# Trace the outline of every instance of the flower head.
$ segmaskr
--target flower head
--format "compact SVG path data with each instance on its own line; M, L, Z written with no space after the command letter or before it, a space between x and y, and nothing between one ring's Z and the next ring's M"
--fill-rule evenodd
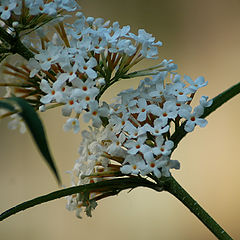
M207 124L206 120L201 118L205 107L210 105L205 96L201 98L199 106L195 107L192 114L192 108L189 99L193 98L192 91L187 90L189 86L184 81L179 74L170 80L172 81L166 85L167 72L151 79L147 78L142 81L136 90L131 89L121 92L117 101L109 106L110 110L104 115L108 120L106 127L100 127L100 114L98 106L96 102L90 103L90 110L84 115L85 121L93 120L93 126L98 127L97 134L92 134L92 130L88 133L81 146L81 157L88 166L88 171L86 172L86 166L76 163L74 169L78 169L76 177L79 178L80 185L84 178L84 183L94 181L102 181L106 179L122 176L136 175L144 177L146 176L154 178L169 177L172 169L180 169L180 163L176 160L171 160L171 155L175 144L171 139L171 135L183 124L185 131L191 131L199 124L201 128ZM93 200L105 195L101 190L93 196L88 198ZM179 91L183 91L186 97L179 99ZM89 142L89 136L92 136Z

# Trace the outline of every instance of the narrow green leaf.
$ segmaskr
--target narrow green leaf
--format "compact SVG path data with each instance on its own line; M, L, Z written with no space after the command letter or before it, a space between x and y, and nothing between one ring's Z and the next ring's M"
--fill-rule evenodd
M15 108L10 104L6 102L2 101L0 101L0 108L3 108L9 110L9 111L14 112L15 110Z
M19 114L24 120L30 131L35 141L35 142L50 168L53 172L56 178L57 178L58 184L61 184L61 181L52 157L49 150L45 133L43 126L40 119L38 115L32 106L24 100L20 98L14 97L8 98L8 99L15 102L20 106L22 111Z

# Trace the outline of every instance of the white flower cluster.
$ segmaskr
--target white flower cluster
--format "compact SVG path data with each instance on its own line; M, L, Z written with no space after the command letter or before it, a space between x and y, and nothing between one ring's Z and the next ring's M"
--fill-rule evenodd
M155 38L150 34L143 29L138 30L138 36L130 32L130 26L125 26L121 29L118 22L114 22L110 27L110 21L106 21L102 18L85 17L81 12L76 14L79 18L73 24L69 25L68 33L72 38L72 43L77 49L82 47L85 54L89 51L93 51L96 55L104 52L106 48L109 53L118 53L125 54L128 56L133 56L136 52L140 50L141 55L147 58L157 58L158 52L158 46L162 46L162 43L159 41L155 42Z
M55 41L47 42L44 49L38 48L38 54L28 62L28 67L31 69L30 78L38 77L41 81L40 87L42 96L40 101L43 105L39 109L44 112L47 109L45 105L51 103L58 103L63 104L62 113L65 116L70 116L73 110L77 116L84 110L88 112L84 115L84 119L87 123L92 118L94 127L101 127L100 117L106 117L108 112L106 106L98 106L97 97L103 93L105 89L126 75L130 68L145 58L156 58L158 53L158 46L161 46L161 42L155 42L156 39L142 29L138 30L138 35L131 33L129 26L120 27L118 22L114 22L111 26L101 18L95 19L91 17L86 18L82 13L77 13L78 18L74 24L65 27L67 37L59 38L55 36ZM164 59L156 68L151 69L151 73L161 71L171 71L176 69L176 65ZM64 126L65 130L74 129L74 132L78 132L79 128L78 116L69 119ZM140 74L146 74L143 70Z
M24 0L26 1L18 0L1 0L0 3L0 14L1 12L0 18L3 20L8 20L11 16L13 13L15 17L22 14L22 8L28 9L30 15L34 16L39 14L56 15L59 10L74 11L79 7L75 0L49 0L51 1L43 0Z
M162 176L168 177L170 174L169 170L172 168L179 169L180 165L178 161L169 159L174 146L174 142L170 140L174 125L179 126L185 121L184 129L188 132L193 131L196 125L203 127L207 124L207 120L201 118L205 107L209 107L213 101L207 101L207 97L203 96L200 101L200 105L194 108L189 105L197 89L207 85L203 77L198 77L194 82L189 76L185 76L183 81L179 75L175 75L168 84L166 81L167 72L162 72L150 79L148 78L144 79L136 90L131 89L124 91L119 94L119 103L115 103L110 106L110 112L108 118L109 124L101 129L91 129L83 132L83 141L79 151L80 157L76 162L72 172L73 179L77 177L77 182L73 181L73 185L80 185L92 182L102 181L104 178L115 177L119 174L126 175L153 175L158 178ZM78 214L81 209L76 206L82 206L82 201L76 196L68 198L68 209L74 210L78 208ZM185 85L184 79L189 84Z
M208 107L213 103L206 96L202 96L199 105L193 109L190 105L195 93L198 89L207 85L203 77L199 77L194 81L188 76L181 77L175 73L176 65L166 60L152 67L133 72L129 70L144 59L158 59L158 48L163 44L143 29L138 30L138 34L130 33L130 26L125 26L121 28L118 22L111 23L101 18L85 17L80 11L76 15L77 19L72 25L55 20L53 25L57 33L50 40L45 30L38 31L39 41L28 42L25 36L24 43L36 54L28 62L27 66L16 67L6 63L6 74L21 78L24 82L13 84L17 93L24 93L23 97L31 102L35 108L43 112L53 107L62 106L62 115L69 117L64 126L65 131L72 129L76 133L80 130L79 121L80 114L84 111L83 118L85 122L93 121L89 131L83 131L83 141L79 150L80 156L71 172L73 185L80 185L102 181L106 179L134 175L147 176L153 179L170 176L170 169L180 169L180 162L171 159L171 153L176 146L172 140L173 132L181 127L187 132L193 131L196 125L203 127L207 124L206 120L200 117L204 114L204 108ZM32 1L0 0L0 18L7 23L29 16L38 15L38 21L29 24L27 28L15 28L16 32L28 29L36 29L41 26L41 14L54 16L61 10L74 11L79 7L74 0L36 0ZM96 200L100 199L110 193L100 189L89 194L75 194L68 197L67 209L75 210L79 217L81 210L84 206L87 215L91 216L91 210L96 207ZM106 103L99 103L100 98L106 89L121 79L129 79L137 76L152 76L141 81L137 89L129 89L119 93L117 102L110 105ZM20 121L16 116L10 127L15 128ZM43 25L54 18L46 17ZM25 17L23 9L28 10Z

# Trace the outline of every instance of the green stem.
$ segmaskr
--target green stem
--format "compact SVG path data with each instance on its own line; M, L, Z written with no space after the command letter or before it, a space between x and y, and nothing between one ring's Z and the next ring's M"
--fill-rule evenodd
M210 114L221 106L229 100L235 96L240 93L240 82L239 82L228 89L213 98L213 102L211 106L206 108L205 109L203 115L200 117L205 118L210 115ZM174 142L174 146L173 150L176 149L180 141L185 137L188 132L185 131L184 128L186 121L181 124L181 125L174 133L171 137L170 140L172 140Z
M106 82L106 83L101 89L100 87L100 91L96 98L97 101L99 101L99 100L105 91L112 85L118 81L121 77L115 78L115 77L110 80L111 81Z
M185 205L202 223L220 240L230 240L232 239L218 224L189 194L183 189L173 177L168 177L164 182L164 190L167 191L173 195Z
M0 216L0 221L4 220L12 215L37 205L63 197L82 192L82 193L87 192L101 190L101 191L112 192L114 196L121 191L127 189L132 189L140 186L149 188L153 189L157 191L162 191L163 187L140 177L132 177L127 178L121 178L110 180L89 184L78 186L68 188L50 193L33 199L22 203L4 212Z
M9 51L13 53L13 54L17 53L23 57L27 60L34 57L34 55L29 49L25 47L19 38L20 37L14 37L8 33L1 27L0 28L0 38L7 42L11 47Z
M0 221L1 221L19 212L40 204L63 197L78 193L86 193L92 191L96 191L100 190L105 193L109 196L117 195L120 191L128 189L132 189L141 186L150 188L159 192L164 190L172 194L186 206L219 240L228 240L232 239L215 221L185 190L181 187L173 177L162 177L161 179L157 179L157 184L151 182L146 179L139 177L132 177L126 178L121 178L99 182L95 183L72 187L50 193L33 199L22 203L4 212L0 216Z
M30 60L30 58L34 58L34 54L30 51L29 50L28 48L24 46L22 42L21 43L20 39L16 39L16 43L12 46L11 51L14 55L16 53L20 55L26 59L26 60Z

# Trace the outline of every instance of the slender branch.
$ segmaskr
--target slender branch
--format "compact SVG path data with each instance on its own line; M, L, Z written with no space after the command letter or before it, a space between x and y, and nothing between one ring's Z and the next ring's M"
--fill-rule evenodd
M220 107L225 103L235 96L240 93L240 82L238 82L238 83L234 85L228 89L221 93L215 97L213 99L213 103L210 107L206 108L205 109L203 115L200 117L205 118L209 115L214 111Z
M221 106L229 100L235 96L240 93L240 82L238 82L238 83L234 85L220 94L213 98L213 102L211 106L206 108L205 109L203 115L200 117L205 118L210 115L210 114ZM174 142L174 146L173 150L177 147L180 141L185 137L188 132L185 131L184 128L186 121L182 123L182 124L174 133L171 137L170 140L172 140Z
M131 177L127 178L121 178L94 183L78 186L68 188L61 190L56 191L33 199L22 203L11 208L4 212L0 216L0 221L4 220L14 214L40 204L63 197L82 192L96 191L101 189L101 191L112 192L118 193L123 190L131 188L132 189L140 186L149 188L153 189L157 191L162 191L163 187L140 177Z
M164 189L173 195L185 205L202 223L220 240L230 240L232 239L218 224L198 203L183 189L173 177L169 177L168 179L164 181Z

